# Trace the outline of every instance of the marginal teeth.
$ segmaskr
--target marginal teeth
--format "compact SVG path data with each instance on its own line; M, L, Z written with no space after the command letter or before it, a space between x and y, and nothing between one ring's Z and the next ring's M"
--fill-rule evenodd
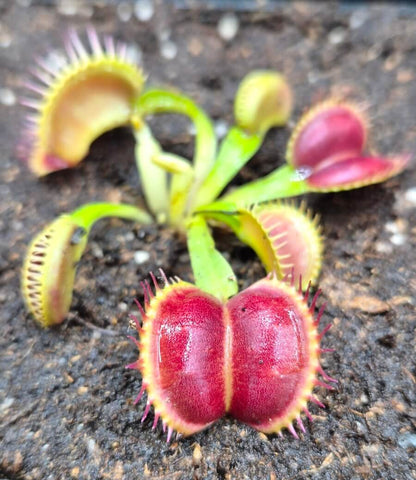
M299 437L296 431L293 426L294 425L290 423L287 427L290 432L293 436L295 438L298 440L299 440Z
M105 36L104 39L104 43L106 51L109 56L115 56L115 48L114 41L113 37L109 36Z
M167 439L167 443L170 443L173 432L173 429L170 427L168 427Z
M126 59L127 49L127 45L124 43L120 43L118 46L117 51L117 55L120 59L124 60Z
M103 50L100 43L98 36L95 29L91 27L87 27L87 33L92 52L97 56L99 56L103 55Z
M303 433L306 433L306 430L301 418L302 417L297 417L297 420L296 418L299 427Z
M86 60L90 57L89 56L80 39L78 35L75 31L75 30L71 29L69 32L69 38L74 48L80 59L85 60Z
M39 101L32 99L27 98L23 98L21 99L20 100L20 104L29 108L35 109L36 110L40 110L41 104Z

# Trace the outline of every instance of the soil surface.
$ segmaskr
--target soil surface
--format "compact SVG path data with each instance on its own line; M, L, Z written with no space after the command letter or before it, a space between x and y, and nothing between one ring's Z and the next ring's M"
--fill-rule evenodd
M416 172L414 168L384 184L343 193L309 196L306 201L322 218L326 248L320 283L323 292L319 303L328 302L322 324L334 324L322 343L336 352L323 355L323 367L340 382L335 391L315 390L327 409L310 406L314 419L300 441L285 432L283 437L263 435L227 417L202 433L167 444L161 429L151 430L153 418L140 422L145 399L136 406L132 405L141 385L140 375L123 367L137 358L137 349L126 337L134 297L141 299L140 281L161 266L169 274L193 280L184 241L166 226L144 227L120 221L101 221L94 229L78 270L71 312L63 325L50 331L39 328L25 311L19 287L20 268L29 241L41 228L57 216L86 202L104 200L140 203L141 193L133 158L134 139L126 128L109 133L95 142L88 157L76 168L38 180L15 158L14 149L19 139L22 110L15 99L22 93L19 83L37 56L62 46L61 36L67 27L76 26L83 34L85 25L92 23L100 34L109 34L139 47L150 84L175 86L195 98L215 120L232 124L232 101L239 80L253 68L275 68L286 74L295 92L296 105L290 126L270 132L262 149L234 181L239 184L267 173L283 162L285 146L295 121L306 107L330 94L344 94L367 106L371 125L370 145L387 155L403 151L416 152L416 51L415 47L416 11L387 5L348 8L327 3L285 5L269 3L236 12L241 25L234 39L226 42L218 33L217 24L224 12L181 3L177 9L168 1L146 23L117 9L114 2L86 2L73 9L73 2L60 2L59 8L49 2L0 1L1 224L0 267L0 479L220 479L393 479L398 480L416 478L416 357L415 345L416 251ZM253 252L227 233L216 232L218 249L227 253L243 288L265 275ZM154 128L165 149L190 157L193 139L187 123L160 116ZM141 265L134 260L136 251L149 252L149 259Z

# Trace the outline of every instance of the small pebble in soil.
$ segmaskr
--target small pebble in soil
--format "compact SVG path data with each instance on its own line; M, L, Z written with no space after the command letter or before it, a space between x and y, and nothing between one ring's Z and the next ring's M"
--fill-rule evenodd
M2 24L0 24L0 47L4 48L8 48L11 44L12 40L12 38L6 26Z
M154 6L152 1L150 0L139 0L135 3L134 8L134 12L137 19L143 22L147 22L148 21L153 17L154 11Z
M353 11L350 17L349 24L350 29L357 29L364 25L367 20L369 17L369 12L367 9L359 8Z
M169 40L165 40L160 43L160 53L162 57L168 60L171 60L175 58L178 50L176 45L173 41Z
M385 230L390 233L394 234L399 233L403 233L407 230L408 224L406 220L398 218L397 220L388 222L385 225Z
M128 2L122 1L117 6L117 15L119 19L123 22L127 22L131 19L133 12L133 10L132 5Z
M401 434L398 439L398 444L400 447L405 449L410 448L416 448L416 434L407 432L408 433Z
M69 16L73 16L77 14L77 10L78 4L79 3L74 0L61 0L58 4L57 11L62 15Z
M2 88L1 90L0 88L0 103L6 106L11 106L15 105L16 101L16 97L14 93L11 89L6 88Z
M394 233L390 238L391 243L396 246L401 246L406 244L408 239L408 236L402 233Z
M239 20L237 16L233 13L226 13L220 18L217 26L217 30L221 38L226 41L231 41L237 35L239 28Z
M307 75L308 81L309 83L313 84L317 82L319 80L320 76L318 72L314 71L310 71Z
M6 397L2 403L0 405L0 411L2 412L10 408L14 402L15 399L12 397Z
M187 128L187 132L191 135L195 135L196 133L196 129L194 123L192 122L191 124L190 122Z
M150 257L150 256L149 252L143 250L139 250L134 253L134 260L136 264L140 265L145 263L149 261Z
M328 40L330 44L335 45L342 43L346 38L347 34L347 30L343 27L337 27L332 30L331 31L328 36Z
M157 36L158 34L159 41L161 41L161 42L169 40L171 36L171 30L168 28L164 27L162 30L158 31Z
M122 311L122 312L126 312L128 308L128 305L125 303L124 302L120 302L118 305L118 309Z
M94 9L93 6L89 5L81 5L78 7L78 11L77 13L81 16L85 18L90 18L92 17L94 13Z
M134 240L135 238L135 236L133 232L127 232L125 235L125 241L129 242Z
M129 44L127 47L127 57L131 63L138 65L142 64L142 52L140 48L137 45L133 44Z
M216 121L214 127L215 132L218 139L224 138L227 133L229 128L228 125L228 124L226 121L219 119L221 120Z
M381 241L379 241L375 243L375 250L379 253L384 254L388 254L392 253L393 249L392 245L389 243Z
M101 248L98 244L93 242L92 244L91 242L91 249L92 255L96 258L103 258L104 256L103 250Z
M405 192L404 196L406 201L407 201L410 203L411 203L416 206L416 187L411 187Z

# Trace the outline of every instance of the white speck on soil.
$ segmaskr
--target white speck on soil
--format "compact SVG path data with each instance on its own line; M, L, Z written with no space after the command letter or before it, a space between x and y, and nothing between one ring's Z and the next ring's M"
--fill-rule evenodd
M399 218L398 219L394 221L388 222L385 224L385 230L390 233L394 234L399 233L403 233L407 231L408 227L408 223L405 219Z
M139 250L134 253L134 260L136 264L140 265L145 263L149 261L150 257L150 256L149 252L143 250Z
M335 45L342 43L346 38L347 34L347 30L343 27L335 27L328 35L328 40L330 44Z
M133 241L135 238L135 236L133 232L127 232L125 235L125 240L128 242Z
M92 255L96 258L103 258L104 256L103 250L101 248L97 243L91 243L91 249Z
M10 33L6 26L4 24L0 23L0 47L4 48L8 48L11 44L12 42L12 38Z
M416 206L416 187L410 187L404 194L404 196L405 200L412 204Z
M128 308L128 305L125 303L124 302L120 302L118 305L118 309L122 311L122 312L126 312Z
M392 245L389 243L381 241L379 241L375 243L375 250L379 253L384 254L388 254L392 253L393 249Z
M78 7L78 3L74 0L61 0L58 4L57 11L62 15L69 16L73 16L77 14Z
M229 127L227 122L223 120L219 119L221 120L216 121L214 125L214 129L217 137L219 139L223 138L227 134Z
M133 44L129 44L127 47L127 57L130 62L134 64L139 65L142 63L142 52L141 50L137 45Z
M14 402L15 399L12 397L6 397L0 405L0 411L4 411L10 408Z
M354 10L351 15L350 17L349 24L350 29L357 29L364 25L367 20L369 17L369 13L367 9L359 8L355 10Z
M309 83L312 84L316 83L319 79L320 77L319 73L318 73L314 71L310 71L307 76L308 80Z
M168 41L170 38L171 34L171 30L167 28L164 28L164 29L158 32L158 36L160 41L162 42L164 41Z
M135 3L134 8L134 12L137 19L143 22L147 22L148 21L153 17L154 11L154 6L152 1L150 0L139 0Z
M160 53L162 57L168 60L171 60L175 58L177 54L178 50L176 45L173 41L169 40L165 41L162 41L160 45Z
M391 243L396 246L400 246L404 245L407 241L408 240L408 236L402 233L396 233L392 235L390 239Z
M0 103L6 106L11 106L16 104L16 97L14 93L11 89L6 88L2 88L1 90L0 88Z
M121 2L117 5L117 14L119 19L123 22L128 22L131 18L133 13L133 9L131 4L128 2L123 2L125 1Z
M217 30L221 38L226 41L231 41L237 35L239 28L239 20L237 16L233 13L226 13L220 18L217 26Z
M405 449L410 448L416 448L416 434L407 432L408 433L401 434L398 439L398 444L400 447Z

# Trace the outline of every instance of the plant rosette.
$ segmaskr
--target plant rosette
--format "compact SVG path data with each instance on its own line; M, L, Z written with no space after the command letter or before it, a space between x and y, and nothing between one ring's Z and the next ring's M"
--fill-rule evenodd
M318 221L303 204L299 207L277 200L307 193L347 190L383 181L401 172L409 162L409 155L387 157L364 153L368 127L360 110L348 102L329 100L316 106L304 115L295 128L287 147L286 164L264 177L234 189L226 190L232 179L259 149L269 129L283 126L291 115L293 96L289 84L280 73L262 70L249 73L241 82L234 103L235 122L218 146L211 118L193 100L181 92L145 86L143 71L134 65L128 47L108 37L102 42L94 30L88 28L89 47L85 47L75 31L70 31L66 45L68 59L63 66L40 60L34 74L39 82L25 85L39 96L22 101L36 112L27 118L27 126L20 150L30 169L38 176L77 165L86 155L93 140L106 131L121 125L130 125L136 142L135 160L149 213L133 206L104 204L87 205L54 221L33 240L23 267L22 287L27 306L41 326L49 326L62 322L70 307L76 265L86 245L88 232L94 222L105 216L117 216L145 223L167 223L186 236L195 284L166 280L163 290L154 280L155 293L145 282L145 307L142 311L143 326L138 320L140 359L132 365L143 374L142 390L149 392L145 417L152 403L155 409L155 426L160 415L170 438L173 430L186 435L203 429L227 413L263 432L272 433L287 428L296 436L293 421L303 430L300 412L310 413L305 405L310 400L321 403L311 394L319 372L327 381L332 381L319 366L320 338L317 328L322 311L314 318L316 296L308 307L309 286L318 280L323 247L322 236ZM230 264L216 248L211 232L212 225L225 225L256 252L270 276L239 293L237 280ZM170 113L185 115L193 124L195 132L194 156L190 160L163 150L146 122L147 116ZM207 396L209 407L197 397L203 394ZM250 365L250 352L255 352L256 363Z

